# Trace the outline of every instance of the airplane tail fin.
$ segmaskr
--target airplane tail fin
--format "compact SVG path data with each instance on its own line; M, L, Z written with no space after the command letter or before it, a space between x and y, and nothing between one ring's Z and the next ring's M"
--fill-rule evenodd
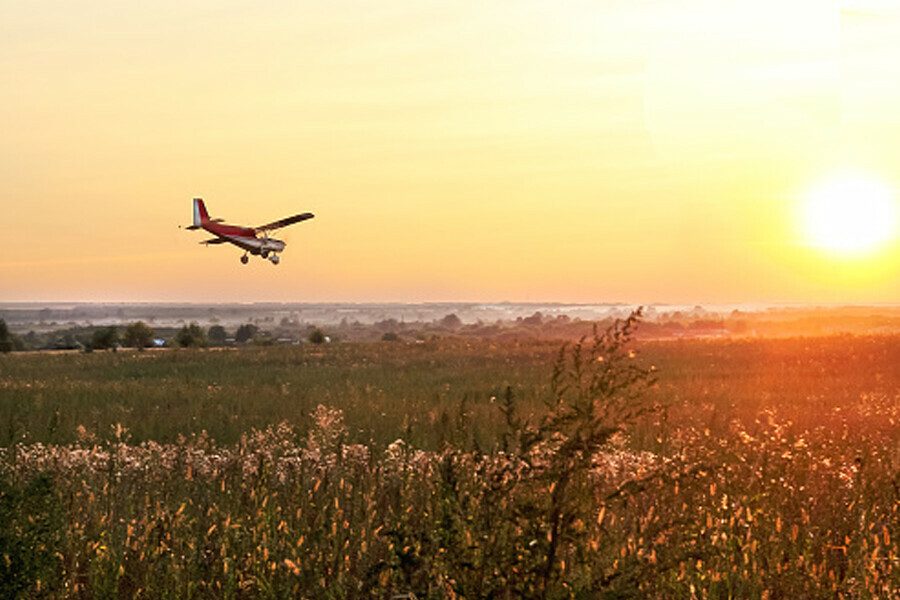
M210 220L204 202L201 198L193 198L193 227L200 228L206 222Z

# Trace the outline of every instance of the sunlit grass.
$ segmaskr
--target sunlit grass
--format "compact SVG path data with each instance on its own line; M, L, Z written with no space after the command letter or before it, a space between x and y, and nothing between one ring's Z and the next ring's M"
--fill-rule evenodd
M562 463L554 455L580 432L565 409L543 438L529 438L560 387L550 385L558 345L539 343L506 346L449 342L421 345L378 344L217 352L12 356L0 361L0 404L7 437L0 462L0 578L3 597L270 598L384 598L413 591L420 598L544 597L752 598L888 598L900 585L900 409L897 364L900 342L896 337L689 342L635 346L637 364L654 367L660 381L642 395L647 405L665 405L607 439L603 427L594 430L604 441L585 463L576 444ZM501 410L509 400L530 424L508 430Z

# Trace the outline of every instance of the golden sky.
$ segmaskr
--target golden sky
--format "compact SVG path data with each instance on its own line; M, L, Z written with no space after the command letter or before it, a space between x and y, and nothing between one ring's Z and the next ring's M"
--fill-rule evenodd
M835 173L858 172L891 192L900 187L900 11L889 2L760 0L446 1L184 1L130 2L37 0L0 3L0 218L4 231L0 269L0 301L58 300L329 301L808 302L897 302L900 289L900 243L893 237L867 253L830 252L804 234L802 198ZM277 267L256 258L243 267L238 248L198 246L205 234L177 229L189 223L193 196L204 197L212 215L236 224L257 225L299 212L314 211L316 218L280 232L289 245Z

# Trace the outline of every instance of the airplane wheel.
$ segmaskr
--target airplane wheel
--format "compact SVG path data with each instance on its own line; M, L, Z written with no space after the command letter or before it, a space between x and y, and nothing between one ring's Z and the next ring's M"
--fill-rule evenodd
M269 254L269 252L265 250L261 252L261 257L264 259L268 258Z
M273 254L269 259L272 263L274 265L275 265L279 264L280 260L279 256Z
M243 255L240 259L242 264L247 264L249 260L249 258L247 255Z

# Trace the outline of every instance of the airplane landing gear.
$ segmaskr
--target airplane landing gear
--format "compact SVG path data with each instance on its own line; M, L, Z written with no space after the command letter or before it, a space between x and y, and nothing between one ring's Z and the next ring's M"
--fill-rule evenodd
M249 260L249 256L247 254L243 254L245 255L241 256L240 260L242 264L247 264Z
M280 261L280 257L276 254L272 254L269 258L273 265L277 265Z

